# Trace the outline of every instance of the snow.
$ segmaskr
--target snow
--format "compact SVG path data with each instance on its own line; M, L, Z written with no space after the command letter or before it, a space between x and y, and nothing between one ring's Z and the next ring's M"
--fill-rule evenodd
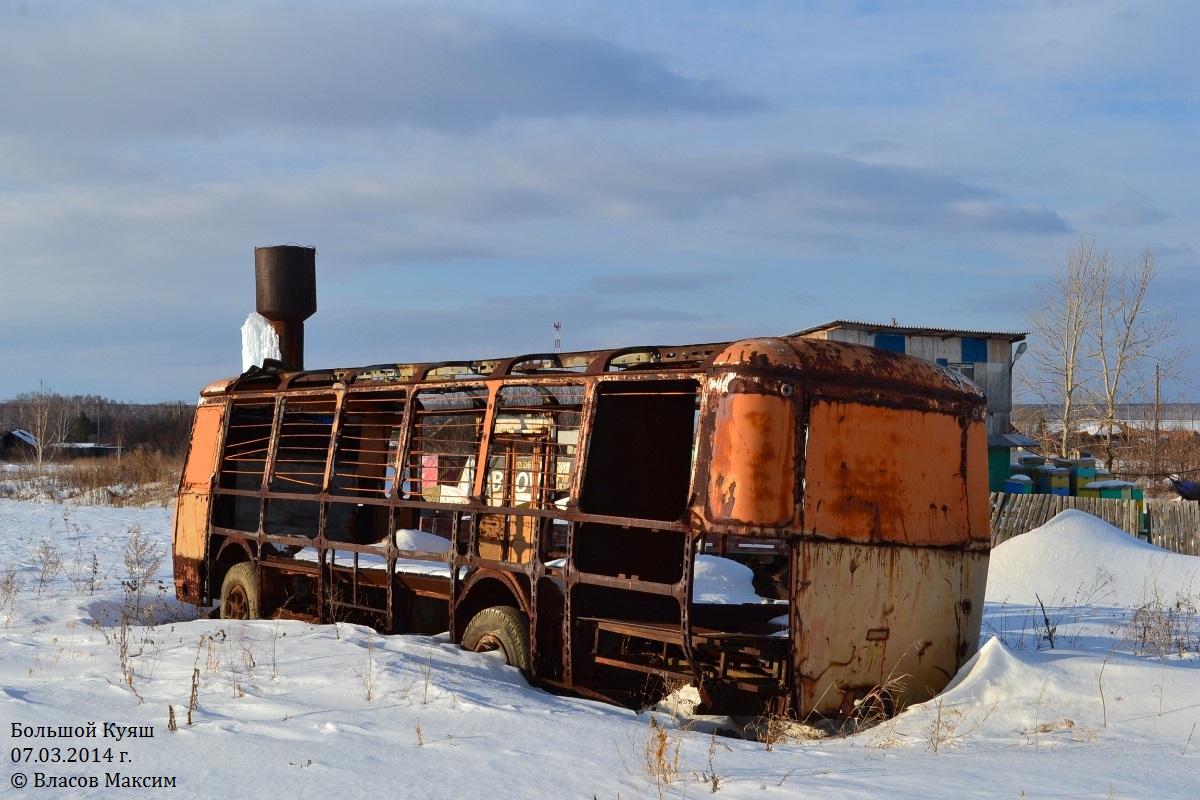
M1134 610L1155 598L1170 599L1200 595L1200 558L1167 552L1134 538L1117 528L1081 511L1066 509L1040 528L1004 542L992 552L987 590L987 602L1037 605L1039 597L1047 605L1079 607L1102 606Z
M253 366L261 367L267 358L279 360L281 356L278 336L268 320L256 312L252 312L247 318L242 327L242 369L244 373Z
M395 535L395 544L398 549L418 552L441 553L447 553L450 549L450 542L447 538L415 529L399 529Z
M709 604L760 604L768 601L757 595L753 588L753 572L747 567L730 559L708 555L696 556L692 597L694 602Z
M208 619L173 601L169 558L170 514L165 508L123 509L0 500L0 727L13 747L49 748L112 748L113 763L6 763L7 777L43 775L97 777L99 788L38 789L38 797L112 797L105 775L174 777L176 796L213 798L367 796L441 798L691 798L712 794L715 773L718 798L792 798L1193 797L1200 758L1200 664L1194 582L1200 559L1164 553L1079 512L1065 512L1040 529L1003 543L993 553L982 649L943 694L853 736L774 743L712 738L703 727L657 715L666 740L679 745L679 773L670 785L653 780L640 757L654 732L648 715L532 689L496 656L464 652L442 636L380 636L363 627L268 620L242 623ZM702 557L696 580L728 601L753 602L736 570ZM96 723L96 739L12 738L12 726L84 726ZM1156 604L1176 625L1165 646L1154 645L1145 613ZM154 727L154 738L103 736L105 723ZM156 552L165 557L153 575L139 582L137 572ZM1056 635L1051 650L1039 597ZM123 795L142 798L163 790L133 789ZM170 707L179 729L168 731Z

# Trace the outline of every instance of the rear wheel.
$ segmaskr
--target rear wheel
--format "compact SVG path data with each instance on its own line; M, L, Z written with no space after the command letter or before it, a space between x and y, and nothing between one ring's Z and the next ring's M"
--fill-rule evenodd
M501 651L508 664L526 673L530 671L530 637L528 616L516 608L505 606L497 606L482 610L468 623L462 638L462 647L477 652Z
M251 562L240 562L229 569L222 583L220 615L222 619L256 619L260 617L260 596L254 566Z

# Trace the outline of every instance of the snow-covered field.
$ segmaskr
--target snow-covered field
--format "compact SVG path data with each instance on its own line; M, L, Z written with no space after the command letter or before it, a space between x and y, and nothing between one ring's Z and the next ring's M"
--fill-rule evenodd
M169 510L86 507L0 500L0 728L7 739L4 783L44 797L144 796L164 791L191 797L580 798L694 797L951 798L1190 798L1200 793L1200 621L1196 616L1200 559L1163 553L1076 511L1001 546L993 553L983 647L948 691L889 722L850 737L774 744L713 737L696 726L533 690L495 656L465 653L441 637L382 637L362 627L275 621L233 623L197 618L170 597ZM667 774L644 767L647 744L664 744ZM34 788L41 781L96 778L96 788ZM61 727L95 737L39 738L37 729ZM173 778L174 789L136 788L141 779ZM157 626L121 625L122 616L158 621ZM111 780L133 789L105 788Z

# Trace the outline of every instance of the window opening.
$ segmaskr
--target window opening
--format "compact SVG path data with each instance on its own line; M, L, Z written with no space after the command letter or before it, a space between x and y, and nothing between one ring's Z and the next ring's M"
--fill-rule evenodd
M231 407L220 468L219 487L229 489L257 491L261 489L276 405L272 400L252 403L236 403Z
M565 506L569 494L576 457L582 408L585 391L583 386L558 386L552 387L511 386L500 389L499 403L488 451L488 474L485 486L485 502L492 506L544 509Z
M649 520L678 521L685 511L689 493L694 447L698 386L696 381L613 382L602 382L597 388L596 409L589 436L587 461L580 498L580 510L586 513ZM635 576L647 581L674 583L681 579L686 536L676 531L654 531L617 524L590 522L579 525L574 538L574 563L581 571L612 576Z
M465 389L420 392L415 398L413 438L405 464L404 489L406 498L436 503L467 503L471 493L487 398L486 390L480 386Z
M269 488L274 491L288 493L317 494L322 490L336 404L334 397L286 397L283 402L276 452Z
M589 455L580 498L580 509L587 513L670 521L680 519L686 506L690 485L698 402L698 384L694 381L612 382L598 385L595 415L589 437Z
M275 411L274 400L263 401L234 403L231 407L221 457L218 480L218 493L214 500L213 523L217 527L250 532L259 531L261 500L257 493L261 492Z
M484 501L489 506L543 510L565 507L569 498L585 389L579 385L506 386L499 391L497 409L489 442ZM548 542L542 547L542 531L565 542L565 526L527 512L523 513L482 515L479 526L479 557L515 563L530 563L543 550L551 559L565 550Z
M971 381L975 381L975 363L950 363L946 366L951 370L957 372L964 377Z
M395 460L403 418L404 404L403 394L349 394L344 401L343 415L336 447L330 488L331 494L372 499L386 499L392 495Z

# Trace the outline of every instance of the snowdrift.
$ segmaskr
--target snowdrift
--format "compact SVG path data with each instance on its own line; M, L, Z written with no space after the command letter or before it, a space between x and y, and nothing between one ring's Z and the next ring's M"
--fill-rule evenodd
M1200 559L1168 552L1139 540L1093 516L1077 510L1065 510L1041 527L1002 543L992 551L986 595L988 603L1036 605L1039 599L1048 606L1105 606L1115 608L1134 609L1156 600L1165 603L1200 593Z

